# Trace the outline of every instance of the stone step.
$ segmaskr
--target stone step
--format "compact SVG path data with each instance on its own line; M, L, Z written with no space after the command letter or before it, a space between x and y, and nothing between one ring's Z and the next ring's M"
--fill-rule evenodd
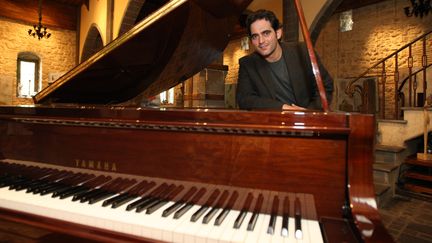
M376 145L375 146L375 160L376 162L385 163L398 164L402 163L406 156L405 151L405 147L395 146L393 146L378 144Z
M379 183L374 183L375 193L376 200L378 207L381 207L390 201L392 200L393 194L391 190L392 189L390 185L383 184Z
M374 182L377 183L382 183L384 184L391 185L395 184L397 179L398 173L399 165L395 165L390 163L385 163L377 162L373 164L373 170Z

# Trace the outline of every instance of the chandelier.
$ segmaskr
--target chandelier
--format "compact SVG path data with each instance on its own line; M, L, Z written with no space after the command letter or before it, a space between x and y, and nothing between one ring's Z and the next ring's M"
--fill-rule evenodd
M405 7L404 10L406 16L409 17L413 16L422 18L424 16L428 15L429 12L432 12L432 9L431 0L410 0L411 4L411 7Z
M35 39L37 36L38 40L39 40L43 38L47 38L48 39L51 35L51 33L47 32L47 27L42 25L42 0L39 0L38 8L39 20L38 24L33 25L33 29L29 29L28 32L29 35L34 37Z

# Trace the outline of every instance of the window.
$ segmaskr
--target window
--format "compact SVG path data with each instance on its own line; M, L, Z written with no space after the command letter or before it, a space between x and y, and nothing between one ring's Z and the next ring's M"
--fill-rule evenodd
M38 56L34 54L30 53L21 53L18 55L17 64L17 97L25 98L29 98L39 92L41 87L39 75L40 64L40 60Z
M168 90L169 91L165 91L161 93L160 94L160 98L161 104L174 104L174 87Z

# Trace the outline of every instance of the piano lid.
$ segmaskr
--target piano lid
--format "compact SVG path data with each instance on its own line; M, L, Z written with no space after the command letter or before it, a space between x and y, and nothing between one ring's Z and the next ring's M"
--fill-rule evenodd
M229 41L230 34L240 14L252 0L220 0L216 1L200 0L172 0L144 19L127 32L110 43L97 53L68 72L53 83L34 96L35 103L72 103L95 104L115 104L127 101L141 94L145 97L150 97L170 88L192 76L207 66L221 54Z

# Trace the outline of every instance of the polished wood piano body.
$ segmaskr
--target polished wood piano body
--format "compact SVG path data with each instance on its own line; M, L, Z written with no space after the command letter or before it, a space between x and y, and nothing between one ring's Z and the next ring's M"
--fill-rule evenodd
M380 242L388 236L380 221L375 202L371 168L374 137L374 116L357 114L312 112L254 112L219 110L177 110L110 107L37 107L0 107L0 146L3 159L22 161L30 161L79 169L88 169L110 173L138 175L196 183L296 193L305 193L314 195L317 217L323 228L323 233L329 242L340 242L344 239L352 240L357 236L368 242ZM94 229L87 231L80 229L79 233L91 238ZM72 227L65 230L76 233Z
M270 205L275 196L292 199L302 197L301 218L316 222L317 231L308 233L309 242L392 242L381 222L374 197L372 169L375 123L372 115L311 111L242 111L236 110L143 108L130 106L139 103L141 98L157 94L189 77L209 64L226 46L234 22L239 14L252 1L246 0L196 1L172 0L86 61L76 67L34 97L36 106L0 106L0 185L9 178L20 180L24 178L29 183L42 178L39 170L57 170L134 179L137 183L141 180L153 180L187 186L227 191L246 195L267 195L263 200L269 205L251 210L265 217L275 214L279 216L281 209L274 210ZM116 212L124 226L119 226L118 230L106 226L110 222L119 225L112 216L109 220L83 221L71 220L74 214L84 215L87 207L80 205L78 211L67 212L66 216L57 216L59 205L79 205L57 199L49 199L56 211L50 211L50 205L37 207L45 210L31 210L24 200L39 202L42 197L25 195L12 199L15 193L0 187L0 218L79 237L107 242L132 241L165 242L164 238L155 238L150 235L141 234L141 230L130 232L129 217L145 222L147 215ZM216 239L196 238L192 235L186 235L196 242L223 242ZM231 210L244 210L241 202L230 205ZM273 239L265 234L265 241L288 242L284 238ZM207 202L196 200L196 208ZM190 228L199 227L197 223L191 223ZM111 193L123 193L124 189ZM154 232L162 230L154 227Z

